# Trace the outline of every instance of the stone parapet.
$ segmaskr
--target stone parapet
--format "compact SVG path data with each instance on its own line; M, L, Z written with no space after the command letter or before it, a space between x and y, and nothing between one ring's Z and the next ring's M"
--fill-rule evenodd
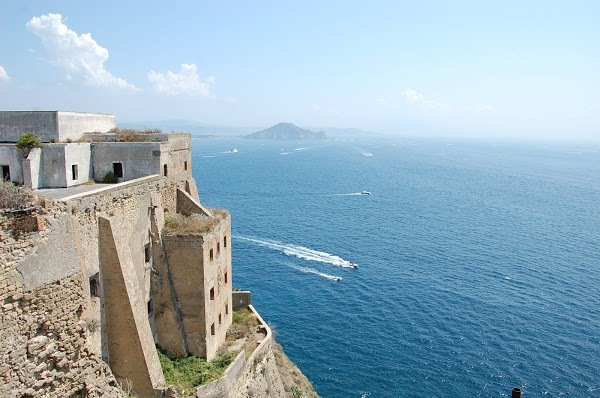
M260 373L264 377L269 377L269 388L263 390L270 391L268 396L277 397L287 396L284 393L284 388L275 366L272 350L273 337L272 331L253 306L249 304L248 308L259 321L259 328L264 337L259 344L247 358L244 351L240 352L232 363L228 367L220 379L202 386L196 388L194 397L201 398L239 398L249 396L255 396L260 397L265 396L259 391L264 389L255 380ZM247 390L255 387L255 391L249 395Z

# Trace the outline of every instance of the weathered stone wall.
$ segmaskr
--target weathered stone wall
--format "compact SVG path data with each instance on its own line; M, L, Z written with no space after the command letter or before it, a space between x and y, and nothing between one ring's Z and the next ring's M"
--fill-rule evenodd
M66 185L67 187L81 184L89 181L92 177L91 148L89 143L74 143L70 144L65 144L65 163ZM74 174L73 166L76 166L75 175Z
M29 132L36 134L43 142L49 142L52 140L58 140L57 123L57 112L51 111L0 111L0 142L16 142L20 135Z
M80 138L83 133L90 132L107 132L116 127L116 118L114 115L93 113L73 112L57 111L57 120L59 136L58 140L62 142L70 139L74 141Z
M199 398L277 398L291 396L286 391L277 367L272 348L273 340L272 331L253 307L248 306L259 320L264 337L247 359L244 352L237 356L234 362L230 365L222 378L212 383L197 388L195 396Z
M0 142L16 142L20 135L29 132L36 134L43 142L62 142L68 139L75 140L79 139L84 132L106 132L115 127L116 127L116 119L114 115L92 113L88 113L57 111L0 111Z
M30 150L30 151L26 159L23 160L22 163L23 183L29 188L33 189L37 189L41 187L43 183L42 150L41 148L34 148Z
M97 325L89 321L87 312L90 305L87 291L87 279L77 273L56 281L45 283L32 290L26 288L23 275L18 271L18 266L49 240L54 220L64 217L64 208L59 206L46 210L47 227L41 231L21 235L18 241L3 232L0 242L0 328L0 397L52 397L77 395L95 397L107 396L111 397L122 396L122 392L110 371L99 355L89 350L86 344L87 337ZM0 214L0 230L5 231L10 228L10 220Z
M161 143L115 142L108 142L104 143L92 143L93 175L94 180L98 181L102 181L106 173L113 170L113 163L121 163L123 172L122 181L127 181L154 174L162 174L161 165Z
M168 134L168 140L161 148L161 162L163 169L163 176L164 174L164 165L166 164L169 178L184 179L191 178L191 138L190 134L184 133Z
M12 144L0 144L0 166L4 165L9 166L10 172L10 180L16 182L22 182L23 180L22 168L21 163L23 159L23 151ZM2 175L2 168L0 167L0 177L4 179L6 176Z
M251 291L233 291L232 295L233 309L234 310L240 309L241 308L245 308L251 305L252 303L252 295Z
M0 396L22 396L29 388L33 396L69 396L77 391L90 396L116 396L120 394L116 380L102 359L109 362L110 358L106 341L107 323L100 305L101 297L91 297L89 279L99 272L99 217L104 215L117 220L120 251L127 251L129 267L128 279L139 291L136 307L143 315L137 314L136 319L147 318L146 307L151 271L144 258L145 245L150 239L151 219L149 213L162 211L163 197L160 193L164 187L174 183L173 191L186 183L151 176L139 180L100 189L93 193L76 195L45 209L45 228L39 232L21 234L20 240L14 240L7 231L11 228L11 220L0 215L0 261L2 268L0 275L0 301L3 305L0 322ZM144 338L154 347L151 333ZM124 380L132 382L133 378L126 375ZM97 295L102 296L102 283Z
M163 307L156 307L157 315L155 321L159 329L158 336L158 342L170 355L183 356L191 353L201 357L206 357L206 343L209 333L206 329L206 311L204 297L209 295L205 288L203 267L203 241L201 236L193 235L168 235L163 237L164 248L168 266L167 274L159 277L171 284L172 290L171 296L175 301L175 306L179 312L180 336L183 341L177 343L176 338L178 334L175 330L168 331L166 327L159 326L163 321ZM178 347L184 346L184 353L177 352ZM168 346L169 343L175 343L174 347Z
M45 144L41 151L42 173L39 177L38 185L41 187L67 187L67 181L65 159L65 144Z
M135 393L148 398L153 395L155 388L164 386L164 379L154 342L148 318L144 287L140 286L135 275L136 268L131 256L126 240L121 239L118 219L99 217L100 258L102 266L101 271L106 322L109 365L115 376L123 383L127 383Z
M206 354L209 360L215 357L218 349L225 340L227 330L232 322L232 281L231 258L231 220L228 216L208 233L204 234L203 254L203 258L205 299L208 304L206 308L206 325L207 329Z

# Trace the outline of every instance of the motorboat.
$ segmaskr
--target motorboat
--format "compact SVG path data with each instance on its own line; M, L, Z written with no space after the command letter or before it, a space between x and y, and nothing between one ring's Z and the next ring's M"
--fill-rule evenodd
M357 266L359 265L355 262L350 262L350 267L355 268L359 267Z
M361 195L369 195L372 193L368 191L363 191L362 190Z

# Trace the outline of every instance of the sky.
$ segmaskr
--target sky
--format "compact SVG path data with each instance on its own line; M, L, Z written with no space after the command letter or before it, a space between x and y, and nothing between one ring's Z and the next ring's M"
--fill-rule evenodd
M45 1L3 0L0 4L0 110L65 110L116 114L118 123L180 119L216 125L265 128L283 121L303 126L353 128L403 135L417 135L600 140L600 1L351 1L324 0L284 1L112 1L90 2L78 0Z

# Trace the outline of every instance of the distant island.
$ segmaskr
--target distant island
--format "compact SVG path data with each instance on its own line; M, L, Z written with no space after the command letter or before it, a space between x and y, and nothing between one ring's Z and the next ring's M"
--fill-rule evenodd
M288 140L302 139L311 140L320 140L328 138L324 131L315 132L310 130L301 128L291 123L285 123L283 122L261 131L243 136L244 138L253 139L265 139Z

